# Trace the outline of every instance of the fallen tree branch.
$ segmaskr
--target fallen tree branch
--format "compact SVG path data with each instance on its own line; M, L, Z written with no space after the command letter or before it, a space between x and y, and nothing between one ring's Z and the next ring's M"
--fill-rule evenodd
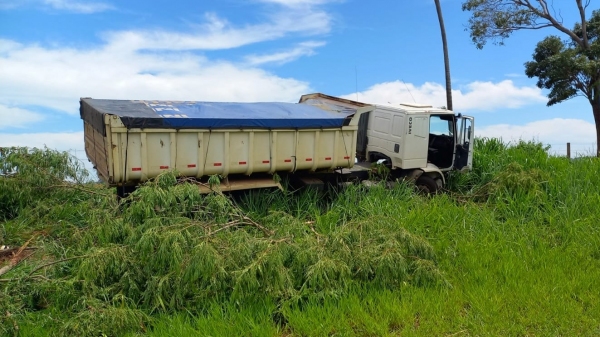
M322 236L322 235L317 232L314 227L314 221L306 221L305 223L310 229L317 237L317 239Z
M88 189L82 187L77 184L59 184L57 185L52 185L43 187L47 189L52 188L60 188L58 187L66 188L70 188L78 190L84 192L88 193L102 196L106 197L114 195L111 193L102 193L98 192Z
M256 227L263 231L267 236L270 236L274 234L274 232L259 224L253 220L246 216L243 216L242 219L248 221L251 225Z
M206 235L207 237L216 234L216 233L226 229L240 225L243 225L243 223L239 221L231 221L233 222L229 222L224 226L219 228L214 231L210 232Z
M17 249L15 249L17 253L13 253L12 257L7 265L1 268L0 269L0 276L7 273L15 267L21 262L33 254L34 252L31 253L27 255L24 255L23 252L27 250L27 247L29 244L36 236L35 235L32 237L20 247Z
M10 320L11 320L14 330L15 334L15 336L18 336L19 334L19 326L17 322L14 318L12 314L7 310L6 313L6 317Z
M33 269L27 276L28 277L30 277L37 271L52 265L68 261L76 259L83 258L91 256L92 255L79 255L81 256L76 256L68 258L66 258L50 262L43 265L41 265Z
M18 278L4 279L0 279L0 283L5 282L10 282L19 281L27 279L29 279L33 280L38 279L44 281L50 281L50 279L42 275L37 274L39 275L34 275L30 277Z
M204 187L210 191L218 194L222 194L222 191L219 189L213 188L213 185L206 183L204 183L194 178L188 177L181 177L177 179L178 184L179 183L191 183L200 187ZM214 185L218 187L220 185Z
M269 246L270 245L278 244L284 242L288 242L288 243L292 241L293 240L293 236L291 237L286 237L276 240L272 240L269 242Z
M27 276L20 278L4 279L0 279L0 282L4 282L21 281L27 279L40 279L48 281L49 279L42 275L32 275L36 272L44 268L60 263L76 259L83 258L91 256L92 255L81 255L62 259L50 262L39 266L33 269ZM34 253L32 253L20 260L23 260L28 257ZM5 273L14 267L14 266L3 272ZM1 276L4 273L0 273Z
M16 254L11 260L8 265L4 266L5 267L0 268L0 276L7 273L14 268L21 262L29 257L35 253L33 252L27 255L21 256L19 255L18 259Z
M223 226L215 230L208 233L205 237L211 236L219 232L229 228L234 227L245 225L247 225L255 227L259 229L264 232L266 236L272 236L274 233L265 227L257 223L248 217L246 216L242 216L243 221L237 220L228 222Z
M14 247L16 248L12 248L1 250L0 251L0 258L1 258L18 254L18 253L21 248L22 247ZM33 250L37 249L37 247L27 247L22 250Z

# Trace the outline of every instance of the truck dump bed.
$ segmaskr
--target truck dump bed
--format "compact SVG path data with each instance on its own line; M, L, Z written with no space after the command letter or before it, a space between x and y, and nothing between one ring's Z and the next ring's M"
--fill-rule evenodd
M356 131L360 114L370 108L349 109L344 107L332 107L324 108L309 104L277 103L234 103L109 100L82 98L80 102L80 114L84 124L86 154L97 170L101 178L111 185L132 185L153 178L165 170L175 169L184 176L200 178L204 176L218 174L225 177L232 174L249 175L257 173L293 172L299 170L319 170L353 166L356 148Z

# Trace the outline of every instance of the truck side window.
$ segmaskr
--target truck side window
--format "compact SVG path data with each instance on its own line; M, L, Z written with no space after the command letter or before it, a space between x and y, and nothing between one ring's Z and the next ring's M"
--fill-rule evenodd
M452 136L452 123L451 121L443 120L438 116L431 116L430 119L430 129L429 133L436 135L441 135Z

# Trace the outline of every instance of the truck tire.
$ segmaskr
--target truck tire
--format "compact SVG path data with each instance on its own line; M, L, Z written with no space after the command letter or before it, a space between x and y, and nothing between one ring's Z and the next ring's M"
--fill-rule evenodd
M418 192L425 195L432 195L437 194L438 190L439 190L438 185L434 178L428 175L423 174L419 177L415 183Z
M124 199L126 198L138 188L135 186L117 186L116 188L117 196L118 200Z

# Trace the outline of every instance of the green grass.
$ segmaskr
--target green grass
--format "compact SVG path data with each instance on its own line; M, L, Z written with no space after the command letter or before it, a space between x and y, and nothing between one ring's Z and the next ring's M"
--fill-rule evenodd
M327 196L314 191L293 192L253 192L234 200L217 195L201 196L193 185L177 184L174 174L168 174L136 191L126 203L118 206L110 190L93 184L63 185L64 176L48 177L42 182L35 179L35 169L24 176L0 177L0 200L10 200L0 215L0 244L19 246L32 238L30 245L38 247L34 255L2 277L0 299L0 315L0 335L37 336L55 335L120 336L480 336L600 336L600 294L596 281L600 279L600 174L600 161L595 158L569 159L549 156L541 144L524 142L508 145L496 140L477 140L473 172L451 175L447 192L433 197L419 197L407 186L365 188L357 185ZM12 156L2 155L0 167L19 167ZM43 162L59 154L50 152L31 156ZM34 271L39 266L62 259L66 260Z

